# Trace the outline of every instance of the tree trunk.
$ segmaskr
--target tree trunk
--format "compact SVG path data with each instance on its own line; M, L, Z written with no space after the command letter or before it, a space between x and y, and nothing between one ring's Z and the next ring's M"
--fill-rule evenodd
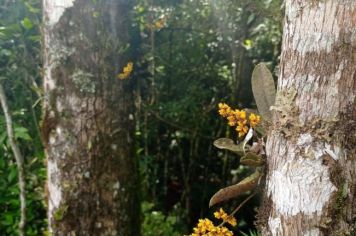
M355 97L356 93L356 2L352 0L285 0L285 15L280 73L276 103L272 109L274 113L273 126L266 145L268 160L266 183L265 224L261 224L263 235L356 235L356 201L355 197L356 175Z
M116 76L128 62L129 22L129 8L133 1L119 0L93 1L82 0L43 0L44 16L44 92L45 96L42 129L44 143L46 148L48 180L48 215L49 231L56 235L139 235L139 202L136 195L138 190L136 162L133 153L132 131L134 123L132 117L133 100L130 80L118 80Z

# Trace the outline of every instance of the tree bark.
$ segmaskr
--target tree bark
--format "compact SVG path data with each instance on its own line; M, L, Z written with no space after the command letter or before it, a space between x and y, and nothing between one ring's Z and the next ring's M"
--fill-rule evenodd
M268 159L266 182L265 223L261 225L263 235L356 235L356 150L355 122L356 68L356 2L352 0L286 0L282 51L276 103L272 109L274 113L272 130L269 134L266 147Z
M119 0L93 1L82 0L43 0L44 16L44 115L42 125L42 134L46 150L48 179L48 215L49 231L56 235L140 235L139 206L138 196L137 167L133 152L133 99L130 79L118 80L117 75L129 61L129 8L133 1Z

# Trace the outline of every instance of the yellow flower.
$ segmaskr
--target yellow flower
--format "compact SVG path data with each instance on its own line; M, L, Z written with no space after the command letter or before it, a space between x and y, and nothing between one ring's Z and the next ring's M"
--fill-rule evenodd
M217 235L221 236L219 235L224 236L233 236L233 233L225 227L219 227L220 231L219 229L219 234Z
M125 68L124 66L123 72L126 73L131 73L133 68L133 63L129 62Z
M219 211L214 212L214 216L216 219L220 219L225 220L228 216L228 214L221 208L220 207Z
M118 78L122 80L127 79L130 75L133 70L133 64L132 62L128 62L128 64L123 68L123 72L118 74Z
M236 128L235 128L238 133L238 137L242 137L247 133L249 129L247 125L246 111L237 109L233 110L230 106L224 103L220 103L218 104L219 110L219 114L223 117L227 118L229 127L230 126L236 126ZM260 121L260 117L256 115L252 116L252 118L250 114L250 126L253 127L257 125Z
M253 113L251 113L249 117L250 124L252 128L253 128L259 124L260 122L260 116Z
M219 113L222 117L226 117L230 115L232 110L231 111L231 107L224 103L219 103L218 105L219 109Z
M199 231L199 232L204 233L208 231L210 231L215 227L213 223L208 219L200 219L198 224L197 227Z
M166 19L162 18L158 20L154 23L154 27L157 29L160 29L164 27L165 25L165 20Z
M238 132L239 137L241 137L245 135L248 131L249 130L247 126L246 125L247 121L246 120L241 122L239 120L238 125L236 128L237 133Z
M216 219L220 219L224 221L225 222L229 223L230 225L235 226L237 225L237 221L236 220L233 216L229 216L221 207L219 210L219 211L214 212L214 215Z
M233 233L225 227L221 226L216 226L208 219L199 219L199 221L197 225L198 226L193 229L194 232L189 236L233 236ZM223 219L226 223L232 222L233 225L234 220L235 220L235 224L236 226L236 221L234 218L229 216L225 213L223 209L220 208L220 210L214 213L214 216L219 219Z
M195 227L194 229L193 227L194 234L198 234L198 235L202 233L205 233L203 232L202 232L201 228L197 227Z
M215 227L214 231L210 232L207 234L205 235L218 236L233 236L233 233L225 227L221 226L219 227Z
M235 126L237 122L236 116L234 115L230 115L227 117L228 123L228 125L231 126Z
M237 223L236 219L232 216L228 216L226 219L226 222L232 226L233 226L233 227L237 225Z
M122 80L127 78L126 74L122 73L120 73L119 75L118 73L118 78Z
M246 118L246 111L240 110L242 111L236 110L236 114L239 119L241 120L245 120Z

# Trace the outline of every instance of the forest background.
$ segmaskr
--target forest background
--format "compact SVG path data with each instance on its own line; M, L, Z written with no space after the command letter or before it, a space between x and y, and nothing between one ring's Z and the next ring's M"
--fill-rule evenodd
M212 215L213 209L208 208L209 199L218 189L236 182L249 174L251 170L240 165L237 157L213 147L212 142L219 137L238 137L217 114L217 103L226 102L237 108L255 108L250 82L252 71L256 63L265 62L276 75L281 41L281 0L225 0L221 1L207 0L137 0L131 13L133 20L131 31L139 34L122 50L133 50L133 75L131 81L135 96L135 154L139 164L141 187L141 207L142 235L180 235L190 232L197 219ZM15 135L25 159L25 167L27 190L27 220L26 235L40 235L46 231L46 165L40 132L41 120L41 103L43 98L41 37L42 13L40 0L0 0L0 82L4 86L14 123ZM0 114L0 235L17 235L20 212L19 189L17 180L18 172L7 137L4 114ZM260 200L257 195L237 213L238 225L236 232L254 232L255 210ZM224 207L229 212L247 195L227 203Z

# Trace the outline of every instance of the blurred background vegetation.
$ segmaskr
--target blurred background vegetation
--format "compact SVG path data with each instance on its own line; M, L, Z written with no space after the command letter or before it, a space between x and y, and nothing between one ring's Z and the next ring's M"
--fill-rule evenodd
M267 63L272 71L276 71L281 41L281 0L137 0L132 12L134 22L131 29L140 37L134 37L130 48L134 53L134 87L136 111L136 154L140 164L141 186L142 214L142 233L148 236L180 235L188 233L199 218L211 216L213 210L208 208L209 198L220 188L235 182L249 173L249 168L240 166L236 157L213 147L211 142L220 137L232 137L236 139L236 135L217 114L217 103L226 102L237 108L255 108L250 85L250 78L254 65L262 61ZM41 26L42 16L40 0L0 0L0 81L5 88L14 121L15 134L24 155L27 187L27 235L42 235L46 228L45 180L46 176L44 155L40 134L42 90L41 85L42 64L41 51ZM3 113L0 112L0 235L17 235L18 222L20 218L16 164L7 139ZM238 212L238 231L254 232L255 209L259 201L258 195ZM225 205L225 210L232 210L246 195Z

